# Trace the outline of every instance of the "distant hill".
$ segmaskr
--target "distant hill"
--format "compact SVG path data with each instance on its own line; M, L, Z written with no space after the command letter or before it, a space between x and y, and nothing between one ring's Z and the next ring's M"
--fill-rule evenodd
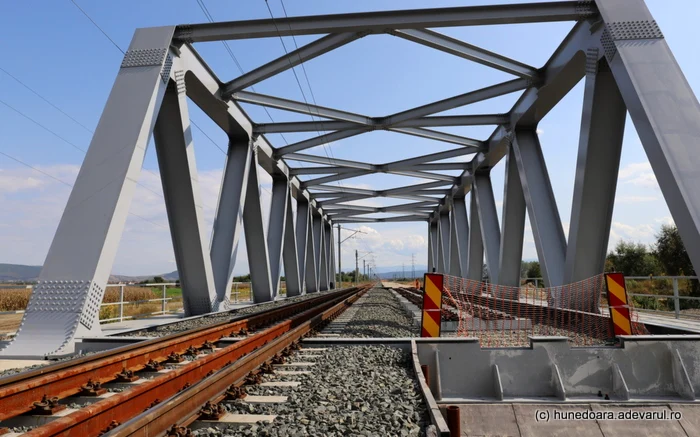
M37 279L41 269L41 266L16 265L14 264L0 264L0 282L30 281L34 281Z
M32 282L37 280L41 270L42 266L33 266L9 264L0 263L0 282ZM110 275L109 283L130 282L138 282L158 276L169 282L174 282L180 278L177 270L169 273L143 276Z

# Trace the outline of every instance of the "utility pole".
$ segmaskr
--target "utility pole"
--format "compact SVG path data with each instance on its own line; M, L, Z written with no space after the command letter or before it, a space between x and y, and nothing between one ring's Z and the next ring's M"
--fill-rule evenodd
M413 281L416 277L415 266L415 253L413 253L412 256L412 279Z
M363 274L366 278L367 274L366 265L366 260L363 260Z
M359 285L358 284L359 268L358 254L358 251L356 249L356 260L355 279L355 286Z
M350 229L346 228L342 228L339 223L337 226L338 232L338 265L339 281L336 283L340 284L340 288L342 288L342 274L341 261L342 255L341 248L342 242L354 237L357 233L366 234L366 233L359 230ZM341 229L349 230L354 232L349 236L341 241ZM357 258L357 249L356 251L356 260ZM356 274L357 272L357 265L356 267Z

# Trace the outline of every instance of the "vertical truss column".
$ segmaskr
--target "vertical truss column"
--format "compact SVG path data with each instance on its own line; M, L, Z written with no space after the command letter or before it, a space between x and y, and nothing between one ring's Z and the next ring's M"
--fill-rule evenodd
M329 289L328 266L328 258L325 225L325 221L323 217L319 217L320 235L320 242L318 243L319 251L317 255L319 262L317 266L319 273L318 277L319 279L319 291L325 291Z
M335 241L333 237L333 224L329 221L329 234L327 235L327 239L329 242L330 273L330 280L332 284L331 289L335 289L338 288L337 274L336 263L336 254Z
M319 291L318 262L317 254L319 253L316 242L319 241L320 235L317 235L316 230L316 220L310 206L309 207L309 226L307 234L306 272L305 276L306 284L306 292L309 293Z
M583 105L582 123L580 136L567 251L564 283L573 283L603 273L611 224L625 126L626 108L613 76L605 60L598 61L598 49L592 49L589 53ZM597 310L598 300L597 299L578 309Z
M470 200L470 224L468 241L467 272L466 278L477 281L481 281L483 277L483 265L484 255L483 242L476 195L472 185Z
M310 205L306 199L301 198L297 200L297 211L296 230L300 282L303 288L307 292L316 291L316 284L313 273L309 278L309 272L315 271L313 249L313 241L311 227Z
M449 270L450 264L449 258L450 254L450 218L448 210L440 213L439 222L439 231L440 235L439 239L438 272L447 274Z
M566 241L544 158L537 135L534 129L519 129L512 144L525 199L540 264L544 280L547 286L556 287L564 284L564 270L566 250ZM560 302L555 295L553 305L559 306Z
M450 212L450 257L449 274L453 276L461 277L462 273L461 269L462 263L460 241L460 235L465 232L464 226L464 222L457 223L457 215L455 211L457 199L453 199L452 209ZM467 218L465 213L463 218Z
M521 264L523 248L526 207L522 187L512 145L506 158L506 163L502 218L502 226L500 246L499 271L499 284L514 287L520 287ZM517 299L517 294L512 296L503 296L508 298Z
M169 77L172 59L168 50L174 30L173 26L137 30L126 53L64 211L16 337L0 354L4 356L19 356L40 357L73 352L75 336L99 335L99 308L112 267L152 130L158 114ZM143 58L138 55L144 51L152 54Z
M243 212L245 203L250 166L252 142L247 138L230 138L219 197L215 221L214 220L211 242L210 255L216 288L218 302L228 302L230 298L232 277L237 255L240 236L243 225Z
M287 188L287 206L285 216L285 229L283 247L283 263L285 272L287 297L297 296L301 294L303 283L301 279L301 275L300 266L302 265L299 259L299 250L297 242L297 233L294 222L294 213L292 207L293 200L291 190Z
M280 279L280 270L282 259L282 250L286 228L287 209L292 207L288 204L289 190L288 181L285 177L274 176L272 184L272 196L270 210L270 215L268 225L267 241L268 247L273 301L279 293Z
M274 297L269 254L266 231L263 218L259 183L257 147L252 150L253 156L250 162L250 166L246 199L244 207L244 214L243 219L251 280L253 299L255 303L271 301Z
M682 238L696 272L700 272L700 174L700 156L697 152L700 141L700 105L656 23L643 1L596 0L596 4L607 27L601 42L621 94L636 128L664 197Z
M437 258L436 254L437 250L438 228L438 222L429 222L428 227L428 272L433 272L433 270L437 268Z
M176 71L177 83L171 81L167 88L154 130L154 137L166 208L176 262L182 288L185 316L204 314L212 311L217 302L217 297L210 257L207 246L205 224L203 218L203 209L200 198L198 177L184 85L184 73Z
M333 253L332 249L333 245L332 230L331 225L329 221L324 221L324 244L326 255L327 278L328 290L332 288L330 284L335 282L334 274L333 259Z
M477 171L474 176L473 183L473 190L476 197L476 205L478 213L482 239L486 256L486 265L488 270L490 282L498 284L499 278L499 257L501 236L491 180L489 172Z
M452 212L454 218L453 225L457 231L457 237L456 242L459 252L459 276L466 277L468 271L469 231L469 222L467 217L465 197L453 198L453 208Z

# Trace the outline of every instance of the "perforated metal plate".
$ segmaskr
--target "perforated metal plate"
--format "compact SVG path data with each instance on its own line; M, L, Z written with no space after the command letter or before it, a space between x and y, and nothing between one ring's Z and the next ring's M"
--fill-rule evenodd
M658 25L654 19L650 21L638 21L616 22L612 22L607 25L607 28L613 41L647 39L659 39L664 38L662 33Z
M167 49L165 48L156 48L154 49L146 49L128 50L125 55L120 68L126 68L161 65L166 55Z

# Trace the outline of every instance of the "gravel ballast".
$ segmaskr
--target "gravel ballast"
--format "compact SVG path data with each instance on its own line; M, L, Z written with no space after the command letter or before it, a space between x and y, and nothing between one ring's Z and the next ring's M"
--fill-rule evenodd
M278 416L271 424L259 423L220 430L211 428L194 431L199 436L400 436L423 436L425 427L431 423L414 377L408 353L396 348L372 346L329 347L324 351L312 353L319 355L312 360L317 364L308 368L312 373L308 375L266 375L266 381L298 381L302 383L297 387L272 387L246 386L247 393L253 395L276 395L288 396L287 402L276 404L248 404L245 399L224 403L229 412L244 414L274 414ZM288 362L308 361L302 357L291 357Z
M418 335L418 328L412 323L412 318L405 310L399 301L391 291L379 288L371 290L351 306L348 311L355 311L351 319L343 324L342 330L338 328L336 324L332 323L322 332L337 333L342 337L382 338L391 337L414 337Z
M232 310L224 312L163 325L153 328L113 335L125 337L159 337L221 322L227 321L236 316L249 315L269 310L272 308L287 304L306 300L321 295L334 293L339 290L331 290L297 296Z

